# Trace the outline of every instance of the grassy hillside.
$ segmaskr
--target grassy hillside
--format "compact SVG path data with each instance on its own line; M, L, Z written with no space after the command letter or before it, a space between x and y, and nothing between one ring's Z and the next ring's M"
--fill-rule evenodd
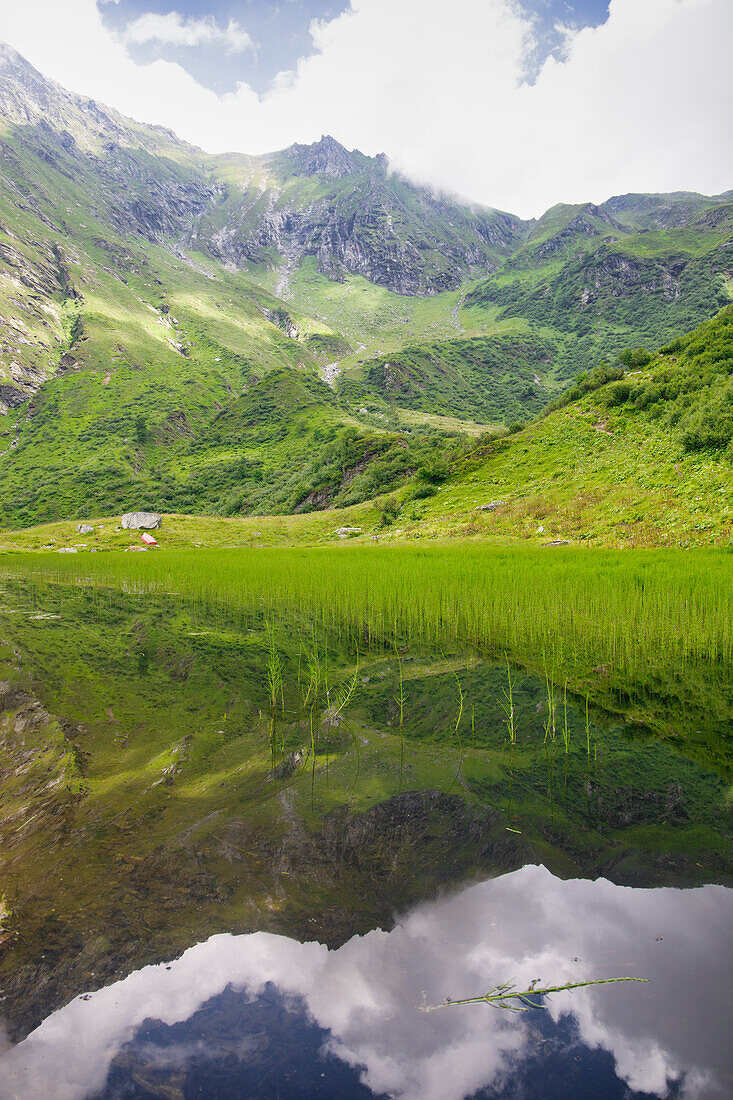
M451 529L474 535L523 537L548 542L558 539L624 546L731 545L733 532L733 306L728 306L710 321L653 355L642 351L624 356L629 366L583 375L558 407L517 434L488 443L455 464L452 475L433 496L419 504L419 523L430 530ZM499 501L492 510L479 511L481 505Z
M470 432L482 421L482 408L430 406L431 419L400 418L377 393L368 408L337 400L325 385L304 387L337 360L350 357L370 323L363 294L348 293L348 317L360 319L344 332L295 303L285 303L244 275L211 259L213 248L206 208L225 216L230 193L241 200L241 173L255 170L286 181L286 201L319 202L335 188L342 202L356 202L355 181L378 173L387 188L384 166L349 153L349 174L337 180L310 172L307 149L263 160L208 158L160 129L139 126L51 85L9 50L0 57L0 125L3 186L0 195L0 413L0 522L12 526L89 513L108 513L146 505L170 511L277 512L353 502L403 482L422 461L425 451L445 446L443 435L461 433L460 415L468 418ZM460 295L442 295L440 309L431 311L430 300L396 295L354 276L383 302L421 303L427 326L434 316L452 332ZM374 350L407 342L411 328L395 324L393 341L386 318L377 320L370 341ZM428 195L397 181L388 185L407 211L430 204ZM258 400L269 413L251 424L245 409ZM503 407L499 385L492 419L503 419L516 397ZM183 252L183 245L205 245L210 255ZM272 388L266 378L274 370L279 380ZM340 286L320 275L320 284Z
M517 421L542 410L554 388L542 378L552 366L555 344L535 336L517 338L493 336L450 340L412 345L394 354L367 361L358 369L343 378L339 387L341 393L358 395L377 394L398 406L466 417L479 416L485 421L508 422Z
M497 309L499 319L520 318L565 335L558 343L557 374L564 379L635 342L656 346L688 330L716 312L730 300L733 265L730 243L733 238L733 204L721 202L692 213L686 225L625 229L612 218L610 226L585 214L568 217L574 208L567 208L562 229L553 221L553 235L532 239L491 278L476 286L466 297L466 306Z
M208 439L190 445L189 460L205 485L214 482L216 471L235 470L231 491L241 493L248 483L247 507L266 509L262 486L275 483L272 473L258 482L258 464L279 456L281 511L306 511L336 502L339 511L279 518L166 520L163 545L241 545L333 541L340 526L358 526L360 539L466 537L545 544L557 541L626 547L731 545L733 537L733 305L654 355L641 348L624 354L622 363L584 374L550 410L520 431L451 440L418 433L411 437L385 429L364 432L339 422L337 397L315 378L276 372L214 420ZM80 539L69 522L4 535L2 550L85 544L78 548L118 548L138 541L106 517L92 538ZM234 456L238 438L259 439L261 458ZM286 427L278 428L278 412L290 399L296 411Z
M183 170L174 160L136 147L137 137L105 116L105 126L133 148L114 154L115 171L132 179L130 203L138 222L125 222L126 232L116 229L126 209L97 158L53 131L6 124L3 145L5 188L0 195L0 311L5 337L0 358L0 399L5 416L0 422L1 521L9 525L137 507L142 500L159 509L201 511L280 511L312 505L307 495L317 492L320 505L332 501L344 479L354 500L374 492L385 470L368 490L359 491L360 467L399 449L389 470L398 480L414 469L412 437L436 434L383 413L360 418L337 402L329 388L316 382L306 403L297 397L328 361L351 350L348 340L327 325L282 302L247 279L202 257L187 258L152 239L156 212L175 200L169 178ZM261 399L268 409L267 423L249 424L241 409ZM267 375L274 370L279 378L279 395L267 405ZM62 117L81 135L84 131L72 103ZM136 158L145 164L137 172L129 163ZM334 471L334 444L342 461Z

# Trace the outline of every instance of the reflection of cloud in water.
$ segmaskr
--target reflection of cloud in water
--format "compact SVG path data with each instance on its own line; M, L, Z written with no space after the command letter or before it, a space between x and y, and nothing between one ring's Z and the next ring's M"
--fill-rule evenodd
M560 982L630 974L651 978L651 985L620 985L558 994L548 1002L553 1017L572 1011L584 1043L611 1051L620 1077L633 1089L664 1096L670 1080L685 1077L685 1097L723 1097L731 1079L728 1001L733 953L733 892L717 885L693 890L621 888L606 881L560 881L542 867L528 867L413 910L390 934L378 931L353 939L336 951L264 933L213 936L168 966L150 966L84 1000L79 998L47 1019L32 1035L0 1059L0 1085L8 1095L76 1100L102 1089L111 1059L147 1017L169 1024L188 1019L203 1003L231 984L255 996L271 981L285 994L301 995L316 1024L332 1033L328 1048L350 1064L364 1067L364 1081L375 1091L424 1100L455 1100L488 1085L498 1086L522 1055L529 1033L525 1018L479 1005L423 1013L419 1005L477 993L500 980Z

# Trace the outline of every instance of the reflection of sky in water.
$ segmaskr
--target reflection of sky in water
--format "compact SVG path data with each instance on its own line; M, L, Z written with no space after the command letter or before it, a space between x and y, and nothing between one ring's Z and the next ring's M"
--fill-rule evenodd
M192 1045L168 1041L164 1051L159 1035L145 1020L157 1020L169 1026L186 1020L229 986L246 991L248 1002L261 994L270 1012L297 1008L297 1000L307 1009L308 1019L299 1018L304 1037L309 1027L339 1064L354 1067L354 1089L359 1078L375 1092L422 1100L456 1100L486 1088L499 1096L544 1040L549 1050L573 1034L577 1043L575 1062L591 1047L606 1051L614 1060L617 1077L630 1089L661 1097L676 1083L675 1094L693 1099L733 1095L730 1004L733 977L733 891L715 885L693 890L621 888L606 881L559 881L542 867L532 867L469 888L459 895L417 907L390 934L376 930L333 951L264 933L213 936L168 966L150 966L84 1000L79 998L50 1017L27 1039L0 1058L0 1094L30 1098L91 1096L103 1090L111 1061L137 1034L143 1060L150 1054L153 1033L158 1035L157 1058L191 1058ZM648 986L635 983L557 994L549 1001L549 1018L498 1011L479 1004L426 1013L419 1009L425 997L428 1003L479 993L498 981L513 979L524 985L536 977L551 983L632 974L652 979ZM218 1042L200 1027L195 1048ZM246 1063L247 1037L238 1036L239 1056ZM590 1092L587 1095L623 1095L623 1091Z

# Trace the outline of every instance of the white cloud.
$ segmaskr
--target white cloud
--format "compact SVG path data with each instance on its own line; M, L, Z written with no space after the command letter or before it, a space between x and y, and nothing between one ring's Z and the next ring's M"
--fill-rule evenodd
M72 89L103 101L142 121L160 123L210 151L263 152L330 134L369 153L387 152L395 165L415 178L527 216L538 214L552 202L594 200L631 190L725 190L733 186L733 151L729 122L729 44L733 37L733 3L719 0L611 0L609 19L603 26L568 32L562 56L547 59L532 86L522 80L533 44L533 22L513 0L453 0L448 10L442 0L354 0L346 12L312 27L314 51L260 98L246 83L221 98L199 84L180 66L159 60L147 65L134 64L124 43L106 29L94 0L24 0L24 4L0 4L0 34L43 71Z
M239 53L254 47L253 41L248 33L234 20L230 20L226 28L220 28L213 17L185 19L177 12L172 11L164 15L153 13L146 13L127 26L120 36L125 44L136 45L154 42L185 47L194 47L202 45L223 44L228 53Z

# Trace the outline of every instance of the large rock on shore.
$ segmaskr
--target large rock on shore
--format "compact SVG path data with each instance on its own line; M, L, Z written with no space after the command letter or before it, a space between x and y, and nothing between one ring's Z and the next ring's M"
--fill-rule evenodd
M126 514L121 517L121 525L123 529L133 530L144 529L156 529L162 527L162 515L150 512L132 512Z

